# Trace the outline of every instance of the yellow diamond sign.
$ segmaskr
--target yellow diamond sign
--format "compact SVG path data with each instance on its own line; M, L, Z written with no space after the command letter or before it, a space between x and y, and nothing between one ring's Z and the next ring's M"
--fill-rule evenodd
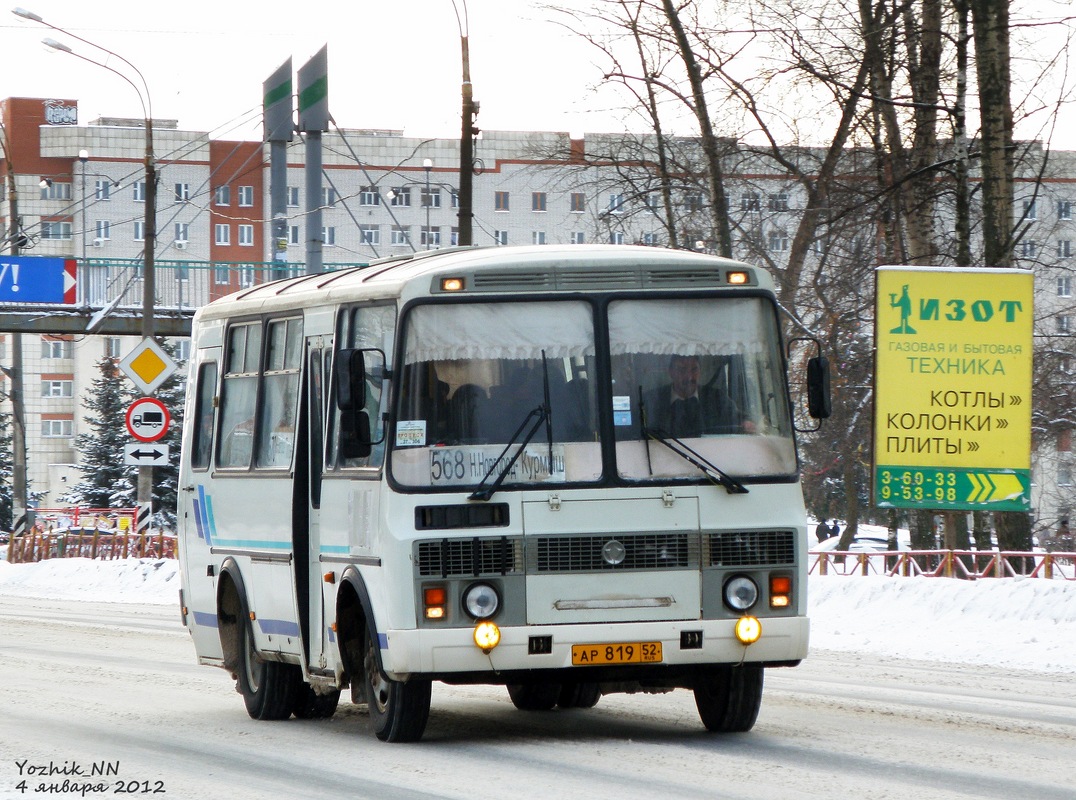
M177 370L177 366L163 349L152 338L145 338L118 364L121 370L145 395L150 395Z

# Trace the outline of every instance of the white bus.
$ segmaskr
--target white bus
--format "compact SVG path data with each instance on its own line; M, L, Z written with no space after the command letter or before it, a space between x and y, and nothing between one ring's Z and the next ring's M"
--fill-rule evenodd
M806 579L807 535L786 369L772 279L754 266L695 253L621 245L437 250L349 270L287 279L238 292L201 308L195 317L180 485L181 607L200 662L232 672L249 714L256 719L330 717L348 686L352 703L367 703L372 730L383 741L417 741L428 723L432 682L504 685L519 710L588 708L610 693L693 690L702 722L710 731L745 731L753 727L761 702L764 667L794 666L807 654ZM814 417L828 414L828 377L815 358L807 392Z

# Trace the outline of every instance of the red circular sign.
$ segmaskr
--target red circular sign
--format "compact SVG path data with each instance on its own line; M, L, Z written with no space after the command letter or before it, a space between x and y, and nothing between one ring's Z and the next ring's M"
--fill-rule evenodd
M126 415L126 425L129 433L137 440L147 443L157 441L164 437L167 433L171 422L170 414L166 406L160 401L152 397L143 397L133 402L128 409Z

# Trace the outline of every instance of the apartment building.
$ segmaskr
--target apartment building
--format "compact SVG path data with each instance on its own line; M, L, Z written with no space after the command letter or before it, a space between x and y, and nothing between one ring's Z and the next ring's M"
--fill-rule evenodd
M397 130L340 129L323 135L320 227L312 229L305 182L306 143L299 135L287 147L285 263L274 263L267 144L213 139L204 132L182 130L174 120L154 120L153 142L157 173L157 301L159 308L191 307L279 275L303 271L309 247L320 247L326 269L458 244L459 140L405 137ZM479 245L609 242L716 249L706 189L688 180L663 186L642 151L625 151L623 135L485 131L476 142L473 199L473 243ZM97 308L124 291L138 305L138 265L144 244L146 139L143 120L108 118L80 121L76 99L9 98L0 102L6 149L0 172L13 172L25 254L62 256L80 259L79 302ZM1036 271L1038 349L1056 361L1059 372L1076 374L1076 360L1068 356L1076 319L1072 272L1076 235L1076 153L1045 153L1033 146L1017 181L1018 264ZM135 342L97 336L56 337L23 335L32 490L45 493L42 505L56 504L67 482L75 479L73 437L85 429L80 400L96 375L95 363L103 356L121 357ZM761 155L744 152L724 178L736 257L782 270L807 198L802 185ZM1037 428L1033 472L1033 512L1045 526L1076 511L1076 461L1070 429L1060 424ZM871 226L853 227L846 236L812 243L812 259L858 242L874 258ZM0 365L10 357L11 332L0 332ZM0 202L0 217L8 231L11 199ZM848 151L848 170L871 155ZM686 141L682 163L691 162L694 143Z

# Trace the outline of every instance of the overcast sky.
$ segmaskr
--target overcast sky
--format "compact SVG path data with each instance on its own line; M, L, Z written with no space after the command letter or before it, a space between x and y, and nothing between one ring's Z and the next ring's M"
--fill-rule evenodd
M176 119L183 130L209 131L219 138L261 139L260 111L263 81L290 56L296 70L327 43L329 59L329 108L339 127L403 129L410 136L458 137L460 124L460 32L451 0L361 0L357 3L267 0L257 3L198 0L171 3L124 0L8 0L13 3L0 13L0 49L7 65L0 73L0 97L19 96L78 99L82 124L102 116L143 116L133 88L108 71L45 47L40 40L49 35L90 57L108 59L77 41L9 13L16 2L51 23L113 50L140 68L148 83L155 119ZM602 74L594 48L552 21L541 0L455 0L469 9L471 72L475 98L482 102L478 127L494 130L619 131L628 126L617 95L592 91ZM1012 14L1022 40L1014 49L1014 71L1057 52L1064 40L1062 27L1037 28L1023 23L1071 14L1070 0L1016 0ZM1054 145L1076 149L1076 115L1068 114ZM1019 137L1040 138L1050 135L1039 120L1018 130ZM582 5L586 0L557 0L558 5ZM1054 86L1039 99L1058 98ZM692 133L686 123L678 133Z

